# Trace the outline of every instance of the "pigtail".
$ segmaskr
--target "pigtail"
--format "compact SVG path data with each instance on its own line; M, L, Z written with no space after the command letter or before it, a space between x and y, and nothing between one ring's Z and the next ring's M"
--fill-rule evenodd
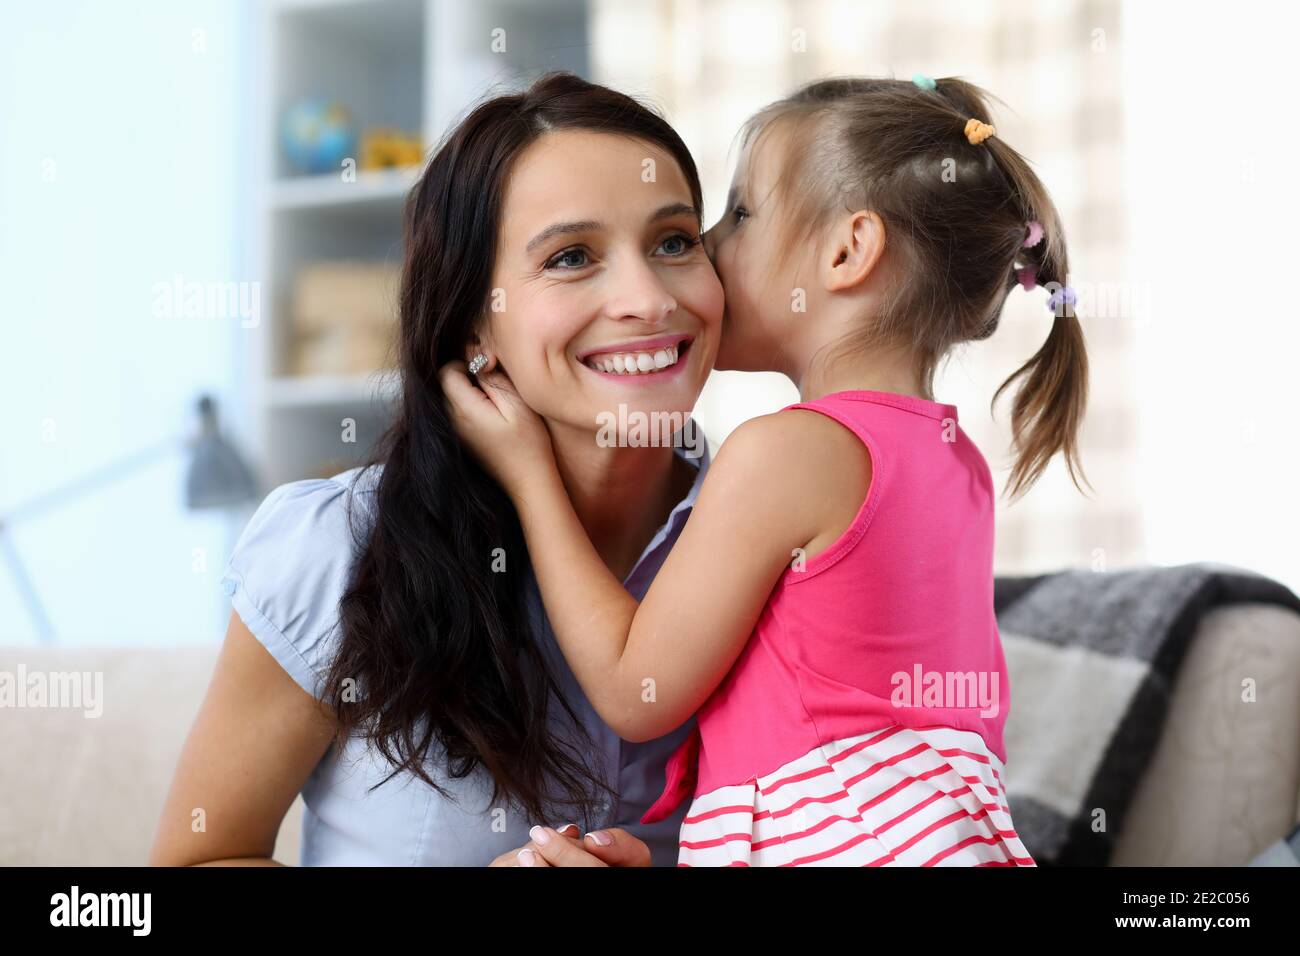
M1013 383L1020 382L1012 408L1011 427L1016 458L1007 483L1012 499L1024 493L1038 479L1053 456L1061 452L1073 483L1081 492L1086 482L1079 453L1078 435L1087 404L1088 382L1088 360L1082 326L1075 312L1076 296L1067 284L1068 262L1064 233L1055 208L1040 181L1018 153L1000 141L991 144L993 156L1010 183L1024 215L1019 252L1014 261L1012 282L1031 292L1048 291L1047 305L1055 317L1046 341L1034 355L1007 378L994 393L990 409Z
M1087 400L1088 365L1082 327L1072 310L1069 315L1057 315L1044 345L996 390L991 404L995 404L1003 391L1022 378L1013 403L1011 423L1016 460L1007 484L1012 498L1018 497L1035 482L1055 454L1061 451L1073 483L1082 491L1087 479L1083 474L1078 447L1078 434Z

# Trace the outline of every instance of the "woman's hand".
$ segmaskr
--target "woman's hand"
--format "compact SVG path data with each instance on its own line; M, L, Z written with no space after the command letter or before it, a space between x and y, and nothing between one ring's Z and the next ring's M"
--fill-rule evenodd
M516 498L532 482L556 468L550 437L543 421L520 397L506 373L494 367L479 373L477 378L484 388L476 387L464 362L452 361L441 367L439 377L453 423L459 436L512 498Z
M558 830L546 827L535 827L532 832L533 839L524 847L501 855L489 865L494 867L529 866L571 867L592 866L632 867L651 866L651 855L647 844L623 830L615 828L593 831L581 839L576 825L568 824Z

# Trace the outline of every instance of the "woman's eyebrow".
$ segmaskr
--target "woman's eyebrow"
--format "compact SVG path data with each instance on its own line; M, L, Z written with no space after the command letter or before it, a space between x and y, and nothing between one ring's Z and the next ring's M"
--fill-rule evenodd
M657 210L649 219L650 222L656 222L665 219L684 214L694 216L698 218L698 211L694 206L686 203L679 202L666 205Z
M531 239L526 246L525 252L531 252L538 246L557 235L597 231L605 227L601 222L593 220L555 223L545 228Z
M537 234L526 244L525 252L531 252L537 247L558 235L600 231L605 228L602 222L594 220L581 220L583 221L563 222L550 225ZM684 214L699 217L694 205L678 202L665 205L654 212L649 218L650 223Z

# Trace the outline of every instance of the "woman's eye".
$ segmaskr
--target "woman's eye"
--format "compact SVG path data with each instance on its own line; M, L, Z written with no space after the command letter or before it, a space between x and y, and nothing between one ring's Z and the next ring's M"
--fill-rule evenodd
M660 245L660 249L670 256L683 256L700 241L698 237L694 237L683 234L675 234L663 240Z
M738 223L749 217L750 215L749 211L744 206L736 206L733 210L733 215Z
M547 261L546 268L551 269L557 268L564 269L577 269L587 265L587 254L585 250L577 247L561 251Z

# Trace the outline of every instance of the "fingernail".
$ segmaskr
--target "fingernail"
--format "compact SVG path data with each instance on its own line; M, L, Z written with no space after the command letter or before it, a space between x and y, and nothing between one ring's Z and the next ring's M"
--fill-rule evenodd
M517 854L517 858L520 866L532 867L536 865L536 858L533 850L524 847Z
M558 833L568 829L572 829L580 833L580 829L576 823L566 823L561 826L555 828Z
M602 831L595 831L586 834L586 837L592 839L598 846L609 846L612 842L612 838L606 833Z
M541 826L535 825L530 829L529 834L533 842L540 846L546 845L550 838L550 834Z

